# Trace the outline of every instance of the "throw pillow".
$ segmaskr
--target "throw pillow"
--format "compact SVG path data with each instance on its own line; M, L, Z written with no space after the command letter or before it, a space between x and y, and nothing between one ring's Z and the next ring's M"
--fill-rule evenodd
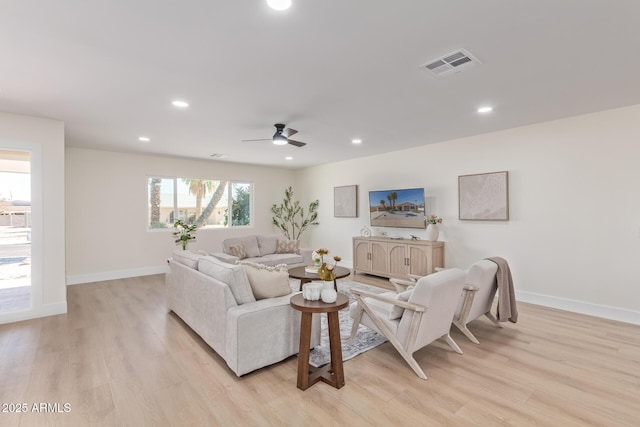
M258 300L286 295L291 293L291 289L288 281L289 276L286 264L280 264L274 267L243 261L237 262L244 268L253 292L254 297Z
M404 312L405 308L395 305L393 305L389 315L389 320L393 320L400 319ZM412 294L413 288L412 289L396 294L396 299L400 301L407 302Z
M280 254L285 253L293 253L298 254L299 250L298 248L299 244L299 240L278 240L276 251L276 253Z
M245 246L241 244L236 244L238 245L233 245L229 247L231 254L231 255L235 256L241 259L244 259L248 257L248 252Z
M257 240L256 235L250 235L245 237L233 238L224 239L222 245L224 253L231 254L230 246L239 244L244 245L247 250L248 257L260 257L261 255Z

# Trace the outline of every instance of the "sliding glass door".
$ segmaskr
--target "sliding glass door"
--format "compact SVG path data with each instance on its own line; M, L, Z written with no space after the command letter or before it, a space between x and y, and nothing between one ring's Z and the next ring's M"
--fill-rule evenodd
M19 310L27 310L31 308L31 159L30 152L26 151L6 150L0 149L0 313Z

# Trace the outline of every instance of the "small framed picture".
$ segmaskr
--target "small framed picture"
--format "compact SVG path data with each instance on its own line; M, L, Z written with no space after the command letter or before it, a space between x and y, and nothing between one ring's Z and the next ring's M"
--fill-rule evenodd
M509 220L508 171L458 176L459 192L459 220L465 220L498 221L505 221Z
M358 217L357 185L334 187L334 217Z

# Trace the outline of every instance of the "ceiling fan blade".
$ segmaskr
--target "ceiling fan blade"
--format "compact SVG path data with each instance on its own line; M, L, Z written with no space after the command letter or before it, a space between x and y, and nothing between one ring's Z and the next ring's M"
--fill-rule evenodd
M266 141L270 141L273 139L244 139L246 140L241 140L241 142L249 142Z
M293 145L297 147L302 147L306 145L306 143L289 139L288 140L288 144Z
M298 133L298 131L294 129L288 128L282 132L284 136L285 136L288 138L292 136L297 133Z

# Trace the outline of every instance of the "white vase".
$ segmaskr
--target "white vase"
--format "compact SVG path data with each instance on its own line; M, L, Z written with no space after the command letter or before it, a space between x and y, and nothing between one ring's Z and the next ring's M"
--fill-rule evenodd
M322 286L322 290L329 289L333 290L334 289L334 285L333 281L323 281Z
M316 301L321 298L322 287L321 283L314 282L310 282L303 285L303 298L307 300Z
M427 228L426 229L426 240L430 241L434 241L434 242L438 240L439 232L439 228L437 224L428 224Z
M323 302L328 303L332 303L336 301L337 297L337 292L332 288L328 289L323 289L321 294L321 298Z

